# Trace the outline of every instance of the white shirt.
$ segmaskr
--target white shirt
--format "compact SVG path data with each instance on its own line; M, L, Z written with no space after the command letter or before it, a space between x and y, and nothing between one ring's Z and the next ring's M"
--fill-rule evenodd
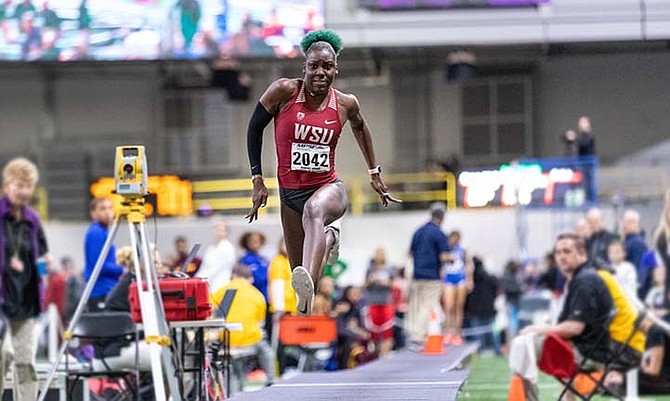
M620 263L613 266L615 273L615 277L628 296L633 299L637 299L637 275L635 267L629 262L625 261Z
M195 276L208 279L210 295L214 293L230 281L233 269L235 265L237 258L233 244L227 239L223 239L218 244L208 246L206 250L200 267Z

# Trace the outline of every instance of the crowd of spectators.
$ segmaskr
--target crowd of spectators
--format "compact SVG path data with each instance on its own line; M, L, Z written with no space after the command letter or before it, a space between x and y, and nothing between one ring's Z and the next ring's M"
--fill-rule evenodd
M319 367L326 369L346 369L385 355L401 347L420 348L427 333L428 319L432 311L440 309L444 324L450 307L445 301L448 271L447 266L454 263L456 253L463 264L465 298L462 307L462 317L455 327L444 326L445 343L458 345L454 340L457 335L466 341L478 341L481 350L489 349L498 356L507 353L514 338L538 325L537 317L523 308L527 299L540 298L547 300L544 324L559 317L556 307L574 285L556 258L555 249L548 251L543 259L509 259L500 270L500 277L490 273L482 256L466 254L457 231L449 235L442 231L445 208L431 206L429 222L418 230L409 245L413 265L396 266L389 264L384 247L371 250L369 265L355 268L365 270L364 280L358 285L339 286L335 275L324 277L317 289L312 314L328 316L337 322L337 340L330 355ZM155 256L161 272L184 271L190 276L207 278L216 312L227 290L233 288L246 292L245 310L251 315L242 317L239 306L233 305L230 315L249 322L239 337L233 336L233 346L253 346L257 351L259 361L235 367L246 372L258 367L264 368L268 382L274 381L274 370L266 358L277 358L280 374L296 366L297 358L290 348L270 348L274 329L285 314L295 314L295 295L290 284L290 270L283 241L276 245L276 257L268 260L264 247L275 247L266 243L264 234L258 230L242 233L237 247L229 240L227 223L220 221L215 225L215 241L204 250L202 260L193 257L184 267L189 251L188 237L176 237L174 254L167 252L163 263L158 252ZM583 244L585 263L610 272L626 296L643 304L658 317L668 319L668 276L664 268L670 225L670 194L656 232L649 236L641 229L640 216L635 210L627 210L620 216L620 233L608 229L615 221L606 221L603 211L592 208L576 221L570 238ZM54 303L63 321L68 322L81 292L82 278L70 258L65 257L58 267L51 266L45 280L47 287L43 304ZM641 364L641 390L659 391L655 377L662 374L670 380L670 360L666 334L653 328L647 338L648 357ZM110 270L96 286L95 301L88 304L90 310L113 309L109 302L132 270L117 254L117 260L109 260ZM91 205L91 236L101 247L111 217L104 212L107 203L95 199ZM91 244L85 248L93 254L87 258L87 267L95 255ZM406 277L406 268L412 273Z

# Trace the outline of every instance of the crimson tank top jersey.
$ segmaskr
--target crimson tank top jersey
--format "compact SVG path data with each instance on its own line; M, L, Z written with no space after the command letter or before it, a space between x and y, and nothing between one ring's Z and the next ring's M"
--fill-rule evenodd
M338 111L336 92L332 87L329 89L327 106L321 111L309 109L306 105L304 85L301 81L299 91L274 119L274 127L278 166L277 171L279 186L286 189L305 189L323 186L336 180L338 176L335 170L335 149L341 134L342 127Z

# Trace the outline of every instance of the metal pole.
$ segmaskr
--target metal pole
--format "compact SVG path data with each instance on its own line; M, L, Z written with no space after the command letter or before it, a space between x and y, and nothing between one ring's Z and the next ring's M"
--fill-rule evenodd
M60 318L55 304L51 303L48 307L47 314L48 327L47 325L48 333L48 359L50 363L55 363L57 354L56 354L58 347L58 337L61 324Z
M140 262L140 253L144 253L140 248L142 244L138 242L137 234L135 230L137 224L130 221L128 222L131 246L133 250L133 258L138 292L142 314L142 318L144 326L145 338L149 336L155 336L159 333L155 305L153 297L153 290L151 276L148 265ZM153 385L156 397L156 401L165 401L166 397L161 364L161 345L152 341L149 345L151 362ZM146 291L144 288L144 283L142 277L142 267L144 270L144 279L146 282ZM148 255L142 254L142 262L146 261ZM154 310L149 308L153 306Z
M116 217L113 223L108 236L99 255L91 275L86 285L79 303L64 335L64 341L60 348L58 355L42 388L37 401L44 401L51 382L70 341L70 335L77 323L86 306L93 288L101 271L105 260L110 249L118 229L118 223L119 217Z
M631 369L626 374L626 394L625 401L640 401L638 393L638 389L639 385L638 380L638 369Z
M147 286L151 285L153 289L154 301L154 305L157 305L157 311L160 316L157 320L160 333L169 335L170 329L164 315L164 308L160 291L158 278L146 231L146 227L144 223L134 223L138 236L138 249L142 250L143 263L145 267L145 277L149 277L151 280L147 279ZM165 365L167 379L172 401L181 401L181 394L178 383L175 378L170 376L176 374L177 366L175 366L171 345L161 348L161 358L164 367ZM173 368L171 373L169 367Z

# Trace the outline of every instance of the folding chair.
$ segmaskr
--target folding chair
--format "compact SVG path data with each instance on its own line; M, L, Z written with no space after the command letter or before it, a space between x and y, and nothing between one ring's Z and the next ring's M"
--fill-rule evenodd
M280 319L279 326L279 341L288 346L296 346L301 351L298 362L298 371L306 371L313 370L317 360L316 354L321 350L328 349L332 349L333 342L337 340L337 328L336 321L326 316L293 316L285 315Z
M589 400L603 388L603 384L605 373L597 374L593 371L586 371L585 364L589 361L585 357L581 364L577 366L573 349L569 343L557 334L551 333L547 337L544 343L538 366L541 371L554 377L565 386L557 400L562 400L567 391L570 391L582 400ZM587 377L592 382L590 388L576 382L579 377ZM582 394L587 391L586 395Z
M121 379L125 385L124 391L133 399L139 401L139 390L140 386L139 371L139 359L138 342L139 338L136 325L132 320L130 313L122 312L100 312L96 313L83 313L72 332L72 337L89 341L95 350L95 359L101 362L106 369L102 370L86 369L70 370L68 357L65 362L67 398L72 399L71 393L78 379L106 377L113 379ZM105 347L114 341L129 341L135 343L135 354L134 369L111 369L104 351ZM128 377L134 376L134 385Z
M609 350L606 356L600 360L593 359L591 353L584 355L581 362L577 364L572 346L564 339L553 333L548 335L543 346L538 366L541 371L554 377L565 386L558 399L559 401L569 391L581 399L587 401L600 392L606 390L604 384L607 374L622 364L621 359L629 346L631 340L637 331L644 315L640 315L636 320L635 326L624 343L620 343L611 339L608 331L604 331L597 340L594 348L603 341L607 341ZM615 323L614 319L617 311L613 311L606 322L606 328ZM601 371L588 368L589 362L595 362L602 367ZM626 366L633 368L639 361L625 361ZM625 397L612 394L610 395L616 399L623 401Z

